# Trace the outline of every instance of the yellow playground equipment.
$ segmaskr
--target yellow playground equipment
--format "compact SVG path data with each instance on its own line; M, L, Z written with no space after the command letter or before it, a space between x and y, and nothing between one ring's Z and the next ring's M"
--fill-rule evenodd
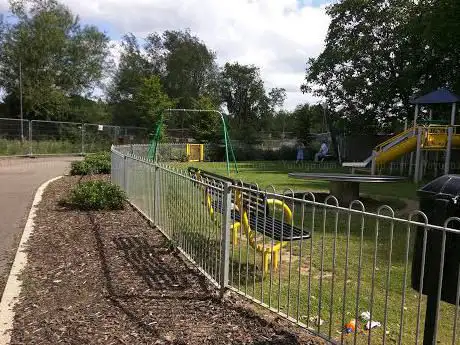
M403 132L378 145L374 150L375 164L382 165L392 161L407 153L414 151L417 147L417 137L420 132L420 148L423 150L446 150L448 143L448 135L449 127L453 127L452 147L456 148L460 148L460 126L434 125L430 125L426 126L421 126L410 128Z
M238 244L238 238L244 235L252 248L262 254L262 263L263 275L269 271L271 261L274 270L278 269L281 258L281 249L291 242L311 238L310 232L304 229L300 229L294 226L293 221L293 215L290 207L282 200L271 198L265 198L262 192L247 193L244 188L239 188L237 182L232 180L233 184L232 191L233 201L231 213L232 222L230 226L231 230L231 242L234 246ZM219 196L212 192L212 189L203 186L206 205L212 219L216 221L215 212L222 212L222 203L219 199ZM202 180L202 177L213 178L212 174L190 168L196 179ZM267 210L271 210L274 214L277 208L282 209L282 220L277 219L267 214ZM264 213L260 210L264 208L267 208ZM218 199L213 201L213 196ZM231 180L226 177L225 180Z
M204 145L202 144L186 144L186 151L187 161L190 162L200 162L204 161Z
M460 97L445 89L439 89L428 94L415 99L410 103L415 104L415 112L412 127L407 128L408 119L406 119L406 130L399 134L376 146L372 153L367 159L362 162L351 162L343 163L343 166L354 168L371 166L371 171L374 175L378 168L410 153L409 174L412 175L412 167L414 164L414 182L420 181L423 174L423 161L427 159L429 151L445 152L444 163L444 174L448 174L451 163L451 151L454 149L460 149L460 126L455 125L457 110L456 104L460 102ZM434 124L432 110L429 115L428 125L417 123L420 107L428 104L452 104L450 121L445 125Z

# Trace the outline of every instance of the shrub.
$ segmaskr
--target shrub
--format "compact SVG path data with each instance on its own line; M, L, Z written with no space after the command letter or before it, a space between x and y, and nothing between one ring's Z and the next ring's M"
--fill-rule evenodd
M71 167L70 174L73 175L86 175L90 174L90 167L88 163L84 161L75 161L71 163Z
M72 190L66 204L81 210L116 210L123 209L124 202L126 199L125 193L117 186L105 181L99 181L88 181L80 183Z
M110 153L103 152L99 153L91 154L87 155L83 161L73 162L71 164L71 175L78 175L101 174L109 174L111 171L111 158Z
M95 172L95 173L104 174L109 174L111 171L111 154L106 152L102 152L100 153L90 154L86 156L84 161L86 161L92 168Z

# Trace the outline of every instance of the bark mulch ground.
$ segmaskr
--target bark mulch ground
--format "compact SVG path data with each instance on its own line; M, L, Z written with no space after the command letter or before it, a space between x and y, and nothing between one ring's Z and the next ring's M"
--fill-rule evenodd
M324 344L320 340L268 312L263 311L231 293L223 300L217 299L217 292L204 277L186 263L176 251L168 247L168 243L159 231L150 227L142 217L127 204L124 211L110 212L84 212L67 209L59 205L59 200L66 196L79 179L74 177L65 177L50 185L45 192L37 214L35 230L29 242L29 263L22 276L23 290L17 308L11 344L288 344Z

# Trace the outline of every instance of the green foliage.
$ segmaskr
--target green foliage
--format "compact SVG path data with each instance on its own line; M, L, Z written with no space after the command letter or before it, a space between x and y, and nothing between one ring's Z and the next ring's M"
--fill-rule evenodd
M152 33L147 37L145 45L141 47L136 37L131 34L124 36L119 66L116 72L108 93L109 98L113 111L113 121L122 125L128 124L135 126L153 126L150 112L155 112L157 108L165 108L173 104L180 108L194 108L194 102L205 96L210 98L213 104L219 104L218 81L219 72L215 60L215 55L196 37L191 35L189 31L166 31L162 34ZM175 116L166 122L172 128L178 128L185 125L188 129L193 121L198 118L198 114L194 114L188 117ZM155 101L156 96L160 91L167 99ZM158 105L167 102L168 106L162 107ZM141 53L144 48L145 54Z
M161 115L165 109L172 108L174 104L164 92L162 86L159 76L150 76L152 77L145 78L134 97L133 101L139 111L141 124L145 127L151 127L159 122ZM161 139L164 135L164 126L160 135Z
M77 17L66 7L55 0L44 1L36 0L11 1L11 10L16 19L14 24L5 22L0 25L0 86L13 101L18 99L19 93L17 79L19 72L19 61L22 68L24 112L27 118L60 120L63 114L68 113L70 109L70 96L80 94L92 89L99 83L103 76L103 71L109 51L109 38L93 26L81 26Z
M202 143L215 142L223 140L223 125L219 114L211 110L217 110L219 109L213 102L211 98L207 96L202 96L193 102L193 108L211 111L207 112L194 113L194 120L191 124L191 131L193 138Z
M231 124L233 138L242 140L246 142L253 142L258 140L260 132L264 129L269 128L270 124L275 112L275 107L282 105L286 96L284 89L273 88L267 95L259 68L253 65L242 65L238 63L226 63L222 72L221 100L225 103L232 118Z
M145 47L149 60L155 68L168 71L163 75L162 80L167 94L172 98L178 100L177 105L180 108L191 108L195 100L206 94L210 96L215 101L218 97L218 69L215 61L216 57L214 53L197 37L192 35L189 30L181 31L170 31L166 30L161 36L157 33L150 34L147 38Z
M414 93L422 93L431 91L441 86L448 86L455 91L460 92L460 53L457 36L460 26L458 18L460 14L460 2L453 0L434 1L396 0L385 1L345 0L328 7L327 12L331 18L324 50L317 58L310 58L307 63L305 83L301 91L308 92L314 91L315 95L328 100L329 108L339 111L337 121L351 131L374 132L392 128L403 122L405 117L410 116L413 110L408 102Z
M71 192L66 203L75 208L82 210L116 210L123 209L124 203L127 199L125 193L117 186L105 181L95 180L97 181L86 181L78 184Z
M87 155L83 161L76 161L71 163L71 175L80 175L103 174L110 174L111 170L111 158L110 153L104 152Z
M72 161L71 164L70 174L74 176L77 175L88 175L92 173L92 172L88 163L84 161Z

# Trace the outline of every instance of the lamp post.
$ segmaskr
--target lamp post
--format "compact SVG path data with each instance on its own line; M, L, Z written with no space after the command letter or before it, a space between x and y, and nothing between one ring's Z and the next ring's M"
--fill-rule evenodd
M19 64L19 76L20 100L20 117L21 135L21 142L25 141L24 140L24 134L23 115L23 108L22 89L22 64L20 59Z

